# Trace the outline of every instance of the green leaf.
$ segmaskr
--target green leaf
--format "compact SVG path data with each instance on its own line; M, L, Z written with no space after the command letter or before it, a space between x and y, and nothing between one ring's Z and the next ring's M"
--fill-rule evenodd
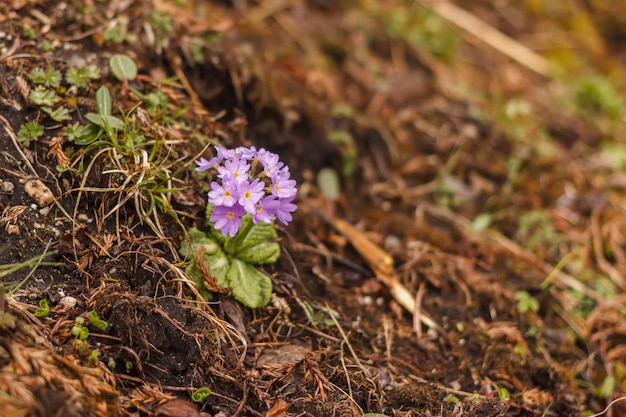
M74 141L75 144L82 146L86 146L91 144L99 139L103 132L103 129L99 126L95 124L90 124L85 127L83 133L78 137Z
M20 127L17 135L17 139L27 147L29 146L31 141L37 140L44 132L44 128L40 124L35 121L30 121Z
M108 88L102 85L96 92L96 101L99 115L111 115L112 109L112 100L110 92Z
M31 104L42 106L52 106L57 103L61 99L52 91L46 90L42 90L40 86L38 89L32 90L29 97Z
M71 119L69 112L65 107L60 107L53 109L51 107L45 106L41 108L45 112L54 120L58 122L66 121Z
M252 266L238 259L232 259L230 268L227 275L227 281L232 292L232 296L237 300L246 306L252 308L258 308L267 305L270 300L272 289L272 282L270 278Z
M265 241L257 245L245 248L245 249L237 252L237 258L247 263L260 264L267 264L276 262L280 255L280 246L277 242Z
M242 224L237 234L233 237L227 237L224 246L224 250L229 254L246 262L255 263L272 263L276 261L280 254L280 248L273 240L278 236L272 223L261 223L254 224L250 215L248 214L242 218Z
M89 112L90 113L85 114L85 118L95 125L103 129L110 128L120 130L124 129L124 125L123 121L118 118L114 116L93 113Z
M192 393L191 398L193 402L199 403L203 403L206 399L211 393L210 389L206 387L204 387L198 389Z
M137 75L137 67L134 61L129 56L121 54L116 54L111 57L109 63L111 70L116 78L121 81L128 80L133 80Z
M616 384L616 380L614 377L610 376L604 379L601 386L597 388L597 395L603 398L608 398L612 395L615 390Z
M195 262L190 263L185 270L185 274L187 278L191 280L195 284L197 289L199 290L202 297L206 302L212 300L212 293L205 288L203 278L198 271Z
M48 316L50 312L50 308L48 304L46 299L41 299L39 302L39 306L36 310L35 312L35 316L40 318Z
M95 310L91 310L89 318L91 324L105 333L107 333L111 326L109 323L104 320L100 318Z
M193 268L190 269L190 273L195 274L196 279L191 278L201 288L205 287L202 280L195 268L195 262L196 258L201 251L203 252L203 262L205 266L209 268L211 275L217 278L217 284L222 287L228 288L227 281L227 273L230 267L230 263L229 259L220 246L212 237L201 231L196 228L191 228L188 232L189 238L189 242L184 242L179 251L182 256L192 261Z

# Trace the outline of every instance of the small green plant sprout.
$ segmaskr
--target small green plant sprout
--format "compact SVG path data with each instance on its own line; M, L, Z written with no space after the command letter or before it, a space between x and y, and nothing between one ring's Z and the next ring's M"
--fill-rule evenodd
M610 398L614 392L616 388L616 381L615 377L607 376L603 381L601 385L597 388L596 392L599 397L604 398Z
M29 98L31 104L39 106L44 106L51 107L55 105L60 99L54 92L46 89L41 86L37 86L37 88L31 91Z
M112 72L115 77L119 80L123 82L123 94L126 95L128 91L128 80L134 80L137 75L138 70L136 65L134 61L129 56L121 54L116 54L111 57L109 61L109 65Z
M92 366L95 362L100 356L100 351L96 349L92 349L94 350L91 350L89 355L87 358L88 363Z
M333 318L338 319L340 315L336 310L325 307L318 308L319 311L315 311L315 307L313 307L309 302L304 301L304 304L312 320L314 325L318 325L323 324L329 327L333 327L337 324Z
M287 225L297 207L293 202L297 192L296 182L290 178L289 168L279 161L278 155L262 149L240 147L231 150L217 145L217 156L210 160L202 159L196 162L198 171L215 170L217 175L210 185L206 217L209 230L205 233L195 228L189 229L189 241L181 246L180 254L191 261L187 270L188 276L202 288L203 281L197 260L206 267L219 286L230 290L233 297L247 307L256 308L264 306L269 302L272 290L272 280L252 265L274 263L280 255L280 247L276 241L277 235L274 225L275 219Z
M90 323L95 327L102 331L102 332L106 333L110 330L111 326L111 324L106 321L105 321L100 318L95 310L90 311L89 319Z
M105 133L113 140L116 140L117 136L114 132L116 130L123 130L125 126L124 122L120 119L112 115L112 100L109 88L102 86L96 91L96 102L98 113L89 112L85 114L85 118L91 122L90 124L85 127L83 135L75 139L75 143L79 145L88 145L96 141Z
M129 18L126 16L119 16L118 18L111 20L108 26L103 33L103 37L105 41L111 41L115 43L120 44L126 41L132 43L137 40L134 34L128 32Z
M32 141L35 141L43 134L44 130L43 126L36 121L29 121L21 126L17 134L17 140L21 143L26 147L28 147Z
M534 313L538 312L540 307L539 302L536 298L532 297L527 291L517 291L513 294L518 303L517 305L517 309L520 314L525 314L529 312Z
M79 125L81 124L77 122L75 123L64 127L63 132L66 138L71 142L75 142L79 141L81 137L85 135L86 126Z
M71 119L68 109L64 107L60 107L54 108L47 106L45 106L41 109L46 113L55 121L59 122L66 121Z
M59 88L62 79L62 75L59 71L52 68L47 68L44 70L40 68L35 68L29 73L29 77L34 84L38 85L42 85L46 87Z
M80 341L86 341L89 336L89 330L85 325L85 321L83 317L77 317L71 331L72 335Z
M101 78L101 74L99 69L94 65L90 65L85 67L73 67L69 68L67 72L65 77L67 83L77 88L84 88L88 87L92 80Z
M443 398L443 401L447 403L458 404L460 401L458 397L450 393Z
M511 396L509 390L503 387L497 387L496 390L496 392L501 401L509 401Z
M192 401L196 403L202 403L209 397L211 393L210 389L206 387L202 387L194 391L191 396Z
M39 305L36 309L35 312L35 316L41 318L47 317L50 313L50 308L46 299L44 298L39 301Z

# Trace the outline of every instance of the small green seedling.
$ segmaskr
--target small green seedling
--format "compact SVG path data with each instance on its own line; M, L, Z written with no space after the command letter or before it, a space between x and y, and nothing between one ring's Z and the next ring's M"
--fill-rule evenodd
M513 294L518 302L517 309L520 314L524 314L529 312L534 313L538 312L540 306L538 300L530 295L527 291L517 291Z
M210 388L204 387L198 389L192 393L191 398L193 402L198 403L202 403L210 396L211 392Z
M34 121L30 121L22 125L19 130L17 136L18 141L26 147L28 147L32 141L36 141L44 132L44 128L38 122Z
M84 128L84 134L74 141L77 145L88 145L96 141L106 132L110 139L116 142L116 135L113 130L123 130L125 126L123 121L112 115L112 100L109 88L102 86L96 91L96 101L98 113L88 112L84 117L92 123Z
M66 121L71 119L68 109L64 107L58 107L54 109L48 106L45 106L41 109L46 113L55 121L59 122Z
M78 141L81 137L85 135L86 126L82 126L77 122L73 124L66 126L63 130L64 135L70 142L74 142Z
M47 90L41 86L38 86L36 89L32 90L29 97L30 103L35 105L42 106L46 106L51 107L55 105L60 99L53 91Z
M39 301L39 305L35 311L35 316L40 318L47 317L50 313L50 308L46 299L44 298Z
M128 31L129 19L127 16L120 16L115 19L113 19L103 33L103 37L105 41L111 41L115 43L120 44L126 41L130 43L136 41L136 36Z
M59 71L52 68L47 68L44 70L40 68L35 68L29 73L29 77L33 83L39 85L43 85L46 87L59 88L62 79L62 75Z
M88 363L90 364L94 364L97 359L98 359L100 355L100 351L96 349L92 349L87 359Z
M458 404L460 401L458 397L452 394L447 394L443 399L444 402L454 404Z
M106 333L110 330L111 326L111 324L105 321L100 318L95 310L92 310L90 313L89 320L92 325L100 330L105 333Z
M322 323L328 327L335 327L335 320L339 318L340 314L335 310L324 307L318 308L319 311L315 311L315 308L309 303L305 301L304 304L313 321L314 325L318 325Z
M496 390L496 392L498 396L502 401L506 401L510 400L510 393L506 388L502 387L498 387Z
M84 318L78 316L75 320L75 324L72 328L72 335L75 336L78 340L82 341L86 341L89 336L89 329L84 326L85 322Z
M88 87L91 81L97 79L101 78L101 74L98 68L94 64L86 67L71 67L67 72L65 77L67 83L76 87L77 88L84 88Z

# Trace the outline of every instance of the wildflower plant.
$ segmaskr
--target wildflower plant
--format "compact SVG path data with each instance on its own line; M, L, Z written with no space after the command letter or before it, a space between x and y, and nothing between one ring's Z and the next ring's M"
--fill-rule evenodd
M254 308L266 305L270 300L272 285L270 278L255 268L253 264L267 264L275 262L280 254L280 247L276 241L277 234L274 226L276 219L286 226L292 219L292 213L298 208L293 202L297 192L295 180L290 178L289 168L280 161L278 155L264 149L240 147L233 149L216 146L216 156L209 160L202 158L196 162L198 171L210 171L215 175L210 184L206 217L209 230L205 233L195 228L189 230L189 242L182 245L181 254L191 260L187 273L203 291L204 296L209 297L200 269L205 266L210 276L214 277L218 286L229 289L232 296L246 306Z

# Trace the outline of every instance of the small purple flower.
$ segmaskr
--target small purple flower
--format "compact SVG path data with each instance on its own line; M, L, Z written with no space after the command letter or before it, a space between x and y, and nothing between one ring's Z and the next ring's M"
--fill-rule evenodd
M211 183L207 201L215 207L209 219L215 229L220 230L223 235L235 236L241 226L243 216L250 215L254 223L273 223L276 219L286 225L292 220L292 214L298 207L292 203L297 193L296 182L290 178L289 168L280 161L278 155L263 148L258 150L254 147L240 147L229 149L222 146L215 146L215 157L208 160L203 158L196 162L198 171L217 170L217 176Z
M209 160L202 158L198 161L195 161L196 165L197 165L196 170L197 171L204 171L208 170L212 168L216 168L221 161L220 161L218 157L215 157Z
M293 204L292 202L295 197L286 198L278 200L279 204L276 208L276 218L286 226L292 219L291 213L297 209L297 205Z
M273 179L279 173L281 168L284 164L279 161L279 156L263 149L258 152L258 156L259 160L263 166L265 174L268 178Z
M214 223L215 229L220 230L223 236L230 235L228 236L234 237L241 226L242 219L241 221L242 216L246 214L246 212L243 207L238 204L236 204L231 207L221 206L217 206L214 208L209 220Z
M224 162L224 166L218 166L218 177L224 181L230 178L234 178L238 183L248 180L249 176L247 171L250 169L250 165L243 159L233 158L235 159L228 159Z
M255 147L253 145L249 148L241 146L235 149L235 155L241 159L250 160L254 159L254 157L256 157L258 153Z
M290 175L288 171L282 170L273 178L272 194L280 198L286 198L293 197L297 194L296 184L295 180L290 179Z
M259 181L259 179L255 179L255 180L251 182L245 181L239 182L237 190L239 197L238 202L243 208L244 206L245 211L252 214L256 211L256 203L263 197L264 193L264 183Z
M216 206L220 206L231 207L237 202L238 197L237 193L236 184L234 181L224 181L222 185L217 182L211 182L211 189L213 190L208 193L208 202Z
M226 159L236 158L237 157L236 150L227 148L222 146L216 145L215 147L217 154L217 158L220 158L220 162Z
M271 223L275 219L276 215L276 211L280 203L274 196L267 196L258 203L256 207L256 211L252 215L252 219L255 224L261 222L267 223Z

